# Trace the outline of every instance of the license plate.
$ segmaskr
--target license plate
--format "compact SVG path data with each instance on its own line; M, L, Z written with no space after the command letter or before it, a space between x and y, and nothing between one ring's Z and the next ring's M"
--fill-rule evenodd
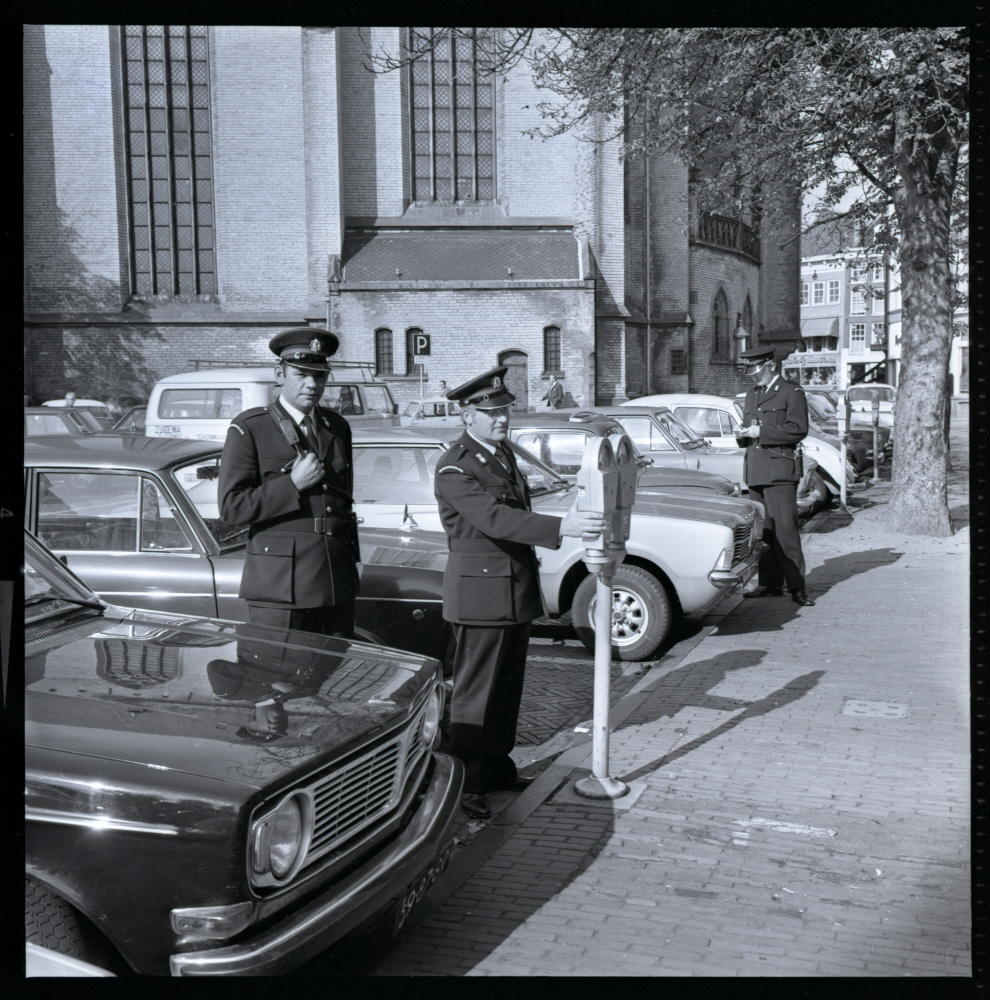
M448 845L427 871L422 874L406 891L397 903L394 928L394 932L398 933L414 908L421 900L430 886L448 866L452 846Z

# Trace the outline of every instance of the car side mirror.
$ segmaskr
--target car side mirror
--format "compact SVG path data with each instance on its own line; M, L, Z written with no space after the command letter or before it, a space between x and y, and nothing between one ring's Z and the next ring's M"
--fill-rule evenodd
M392 404L392 411L393 415L397 415L399 411L399 404L396 402Z
M205 466L197 469L196 478L200 480L213 480L218 478L219 474L219 470L218 466Z

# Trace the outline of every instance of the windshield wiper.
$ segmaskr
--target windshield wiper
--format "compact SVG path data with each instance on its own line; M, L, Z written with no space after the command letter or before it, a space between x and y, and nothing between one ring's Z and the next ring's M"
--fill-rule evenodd
M103 611L106 606L101 602L96 602L68 597L62 595L44 594L27 599L23 602L25 607L41 603L45 601L61 601L82 607L88 607Z

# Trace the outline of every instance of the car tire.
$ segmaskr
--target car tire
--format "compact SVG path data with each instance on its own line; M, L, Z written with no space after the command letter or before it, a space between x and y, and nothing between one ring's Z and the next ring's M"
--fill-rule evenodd
M805 491L798 493L797 497L798 517L803 518L809 518L827 506L829 499L829 491L824 481L817 471L811 474Z
M41 883L26 878L26 940L41 947L78 959L119 975L128 971L119 955L95 926L76 909Z
M630 661L639 661L649 658L669 635L673 619L673 605L663 583L644 569L627 564L620 567L613 579L613 605L612 658ZM594 651L594 611L597 578L590 573L579 585L573 598L572 617L577 635L589 651ZM622 615L621 621L615 621L616 612Z

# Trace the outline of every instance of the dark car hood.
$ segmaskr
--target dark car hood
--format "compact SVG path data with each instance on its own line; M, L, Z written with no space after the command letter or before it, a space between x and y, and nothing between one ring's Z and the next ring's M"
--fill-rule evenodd
M637 493L633 509L634 514L710 522L732 528L752 518L757 505L743 498L717 495L709 490L701 495L656 489ZM533 500L534 511L568 510L574 502L574 490Z
M648 488L675 488L696 487L719 491L727 487L731 490L731 482L722 476L697 470L661 466L644 468L639 472L638 485L639 489Z
M38 638L32 627L26 634L25 736L29 746L129 762L155 769L180 771L260 787L315 758L342 751L401 720L438 666L435 660L377 646L265 626L180 617L111 607L101 618L84 612ZM284 736L257 721L255 703L271 699L274 681L282 683L285 711Z

